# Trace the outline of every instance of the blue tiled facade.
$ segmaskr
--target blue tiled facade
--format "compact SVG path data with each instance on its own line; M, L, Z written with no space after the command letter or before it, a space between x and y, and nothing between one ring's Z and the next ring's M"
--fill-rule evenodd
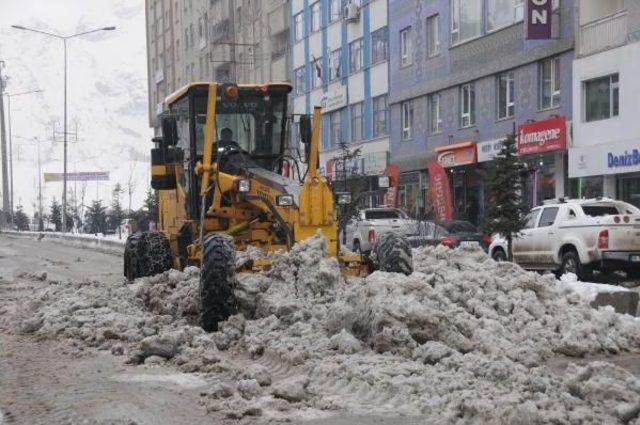
M387 0L368 0L362 2L357 19L349 21L344 17L344 8L348 2L341 0L337 2L330 0L294 0L290 2L291 54L291 79L294 83L293 113L311 113L314 106L323 105L323 125L320 161L321 168L330 174L331 166L326 164L339 155L339 141L361 149L362 157L357 166L360 172L374 175L387 167L389 155L389 112L386 113L387 130L374 136L374 122L373 99L379 96L386 96L388 92L388 39L386 59L372 64L372 33L387 28ZM349 42L362 39L362 67L353 73L350 69ZM352 125L352 106L362 104L362 136L356 139ZM331 79L330 55L340 48L340 77ZM330 120L331 113L340 115L340 135L332 138ZM312 9L318 3L320 12L320 27L312 31ZM312 81L317 72L313 63L318 58L323 80L313 88ZM301 13L303 18L302 38L296 39L296 18ZM296 70L303 68L303 91L296 90ZM330 7L339 3L339 17L330 18ZM338 99L333 105L328 99Z
M390 89L391 127L390 131L391 163L398 166L402 175L414 174L413 178L403 179L414 187L411 196L423 198L428 182L425 169L428 161L436 158L435 148L462 141L487 141L502 138L516 126L530 120L541 121L553 115L564 116L571 121L572 111L572 61L574 57L574 0L563 0L554 15L554 40L526 40L523 20L490 32L487 31L487 0L482 0L481 36L455 45L451 41L451 0L389 0L390 72ZM551 109L542 109L539 104L540 64L543 59L559 57L560 93L559 105ZM504 72L513 72L515 95L513 116L505 119L497 119L497 75ZM475 124L462 129L460 114L461 85L473 82L475 90ZM428 57L427 18L439 15L439 27L440 53L433 57ZM441 131L433 135L429 129L428 96L439 93L441 105ZM401 66L400 32L411 26L411 65ZM412 102L413 108L412 136L403 141L401 111L403 102ZM401 197L401 202L411 202ZM560 155L558 161L565 161Z

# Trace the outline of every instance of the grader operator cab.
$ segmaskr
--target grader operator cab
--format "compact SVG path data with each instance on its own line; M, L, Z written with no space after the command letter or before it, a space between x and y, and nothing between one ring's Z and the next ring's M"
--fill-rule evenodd
M155 147L151 150L152 186L158 193L159 218L156 230L130 235L125 246L124 273L129 280L191 265L200 266L201 326L208 331L217 330L217 324L237 312L233 289L236 271L250 272L269 267L267 256L236 265L235 252L251 246L261 248L263 252L288 251L294 244L320 232L327 242L327 255L338 258L345 274L364 275L374 268L394 272L411 273L411 253L407 241L393 234L380 237L370 261L357 254L340 254L336 214L332 192L326 180L318 173L321 108L314 108L313 116L299 116L299 129L305 153L303 159L287 152L288 124L293 121L287 114L287 99L292 87L285 83L245 85L209 83L196 83L183 88L167 98L168 113L162 119L162 137L154 138ZM285 162L292 165L293 177L284 177L280 171Z

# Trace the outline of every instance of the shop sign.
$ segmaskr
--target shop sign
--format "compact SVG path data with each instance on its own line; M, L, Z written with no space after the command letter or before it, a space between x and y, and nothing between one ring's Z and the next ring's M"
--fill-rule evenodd
M435 149L438 161L443 167L451 167L472 164L477 162L477 154L475 142L469 141L471 142L462 142L451 145L438 147Z
M396 206L397 202L398 183L399 177L399 170L398 166L394 164L390 164L385 170L384 175L389 177L389 187L386 191L384 198L384 205Z
M552 19L552 0L527 0L527 39L550 39L552 36L552 27L551 23Z
M496 155L501 151L504 145L504 139L498 139L482 142L477 143L477 160L479 163L493 160Z
M335 110L347 106L347 85L337 84L327 92L322 95L321 100L321 105L323 113Z
M383 151L379 152L362 153L363 165L363 172L367 175L382 175L386 169L388 164L388 160L389 156L387 151Z
M569 149L569 178L581 177L636 172L640 172L640 140L613 143L609 143L585 147L574 148Z
M429 184L431 199L434 205L434 210L436 218L441 221L446 220L451 220L453 210L451 190L447 172L440 162L431 161L428 164Z
M567 133L567 122L565 117L559 117L537 122L522 124L518 127L518 153L521 155L536 154L566 149Z

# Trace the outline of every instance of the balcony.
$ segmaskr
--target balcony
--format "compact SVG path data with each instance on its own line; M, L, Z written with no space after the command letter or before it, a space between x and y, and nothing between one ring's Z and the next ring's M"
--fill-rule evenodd
M626 42L628 32L627 23L627 12L623 11L612 15L608 16L589 23L585 24L580 27L580 37L579 56L585 56L624 45Z

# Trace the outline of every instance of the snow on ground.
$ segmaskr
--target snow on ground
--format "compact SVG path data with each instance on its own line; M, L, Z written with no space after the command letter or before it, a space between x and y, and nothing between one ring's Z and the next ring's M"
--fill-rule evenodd
M205 390L202 401L210 411L224 412L228 417L261 416L302 419L335 413L420 415L426 423L533 423L586 424L616 423L628 419L640 402L640 380L613 364L598 362L583 366L572 365L561 377L545 365L548 360L559 355L578 357L596 353L640 352L640 322L606 308L595 309L570 285L524 270L511 263L495 263L477 248L424 247L414 251L414 273L410 276L376 272L364 279L341 277L337 261L323 256L324 240L314 238L295 247L288 255L273 255L273 267L263 273L239 276L236 292L241 313L221 324L219 332L207 334L198 327L198 270L172 271L125 286L111 287L92 281L65 284L51 282L20 305L0 307L0 326L49 338L68 338L71 351L79 355L92 348L108 350L134 364L174 363L182 372L197 372L217 383ZM638 417L626 423L640 425Z

